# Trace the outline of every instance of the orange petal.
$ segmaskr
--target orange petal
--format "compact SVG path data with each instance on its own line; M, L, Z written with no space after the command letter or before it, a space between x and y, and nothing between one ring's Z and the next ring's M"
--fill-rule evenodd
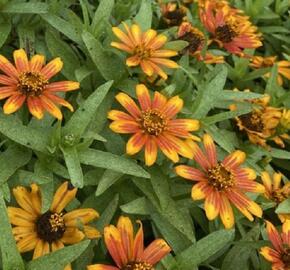
M84 239L85 238L85 234L78 229L76 228L67 228L64 233L61 239L62 243L65 244L74 244L78 243Z
M16 95L18 92L16 91L16 87L14 86L3 86L5 87L0 87L0 100L7 98L7 97Z
M138 100L142 110L146 111L146 110L151 108L151 100L150 96L149 91L145 85L143 84L138 84L136 87L136 92Z
M54 92L65 92L79 89L80 85L80 83L79 82L71 81L61 81L57 82L54 82L50 83L45 87L45 91Z
M178 55L178 52L177 51L169 50L157 50L153 52L151 56L154 58L170 57Z
M156 162L158 150L156 141L150 136L147 140L145 146L145 163L147 166L151 166L152 165Z
M157 138L156 136L156 141L158 145L158 146L163 153L165 155L171 160L175 163L179 161L179 158L177 152L167 141L165 137L159 136Z
M150 62L151 61L145 60L141 60L140 63L141 68L144 73L148 76L150 77L151 76L154 74L154 70Z
M272 262L278 262L282 259L280 259L280 254L275 250L269 247L262 247L260 253L267 261Z
M128 217L120 216L119 220L118 218L117 229L119 230L123 247L127 258L132 258L133 254L133 226L131 221Z
M218 191L212 190L208 195L205 200L204 208L208 219L211 220L215 219L218 215L220 210L220 201L221 201L220 197L221 197Z
M146 46L157 36L157 32L155 30L151 29L148 30L144 33L143 34L142 40L145 46Z
M26 52L22 49L18 49L20 50L15 50L13 54L14 58L14 60L16 67L19 73L24 72L29 70L29 64Z
M131 32L133 37L135 41L135 44L141 44L142 40L141 37L142 39L142 33L140 28L139 25L135 24L134 23L131 27Z
M216 147L212 138L209 134L205 134L203 137L203 141L205 148L207 156L209 161L212 166L215 166L217 162L217 158Z
M135 118L138 118L140 115L140 111L138 107L132 98L127 95L128 94L122 93L118 93L120 94L117 94L115 98L116 98L119 103Z
M44 109L43 111L42 103L38 97L35 97L31 96L27 98L27 105L29 110L32 115L38 119L42 119L44 114Z
M145 249L143 254L140 259L143 261L147 262L152 265L154 265L158 262L168 254L170 253L171 249L167 243L162 239L156 239Z
M134 121L134 118L128 114L124 112L116 110L112 110L108 112L108 118L111 120L125 120Z
M196 184L192 187L191 194L191 196L193 200L201 200L205 198L208 194L209 190L210 190L207 183L205 182L200 182Z
M179 96L175 96L175 97L170 98L165 105L163 111L162 109L162 113L166 115L167 118L172 118L179 112L180 112L183 106L183 101Z
M125 51L128 53L133 53L133 49L130 47L122 43L116 42L111 42L110 45L115 48Z
M179 67L179 65L175 62L171 60L167 59L159 58L155 58L151 57L150 60L151 61L156 64L166 66L164 67L172 68L174 69Z
M45 63L45 57L43 55L39 55L37 54L33 56L30 61L29 66L30 71L35 72L40 72L40 71L44 65Z
M101 234L95 227L87 225L85 225L83 226L84 230L85 236L90 239L96 239L101 237Z
M39 99L41 100L42 107L47 111L53 116L59 120L62 120L62 114L59 108L53 103L51 99L50 99L44 95L40 96L39 95Z
M135 121L122 120L118 120L113 122L109 126L111 130L112 130L116 133L128 134L140 132L140 128L138 123Z
M0 55L0 70L1 70L7 75L10 77L17 79L18 79L18 74L19 76L18 72L15 67L11 64L9 60L2 55Z
M228 200L225 196L221 195L220 198L220 215L223 225L224 223L225 228L229 229L233 227L234 225L234 216L232 208L229 201Z
M156 91L154 93L154 97L152 103L152 109L156 109L155 108L159 109L163 109L163 108L165 105L167 101L166 97L160 93Z
M132 259L135 261L139 261L138 260L141 256L143 254L144 248L144 236L142 223L141 221L137 221L137 222L140 226L138 231L135 237L133 245L133 255Z
M138 66L139 65L141 60L139 56L137 55L133 55L135 56L132 56L126 59L126 65L130 67Z
M59 72L60 72L63 66L63 63L59 57L52 60L45 66L41 69L41 74L48 80Z
M168 127L172 127L174 129L179 129L187 131L197 131L200 127L200 122L198 120L192 119L172 119L174 120L170 120L168 124Z
M101 264L95 264L93 265L89 265L87 266L87 270L118 270L121 269L113 266L112 266Z
M63 106L67 108L72 112L74 111L74 110L71 104L65 100L55 95L50 94L47 92L42 93L49 99L55 103L56 103Z
M112 27L112 30L113 32L117 37L119 39L129 47L132 48L132 45L135 45L131 42L133 41L121 30L117 27Z
M267 221L266 222L266 226L268 237L274 247L277 251L282 252L283 250L283 245L282 240L277 230L271 222Z
M223 160L222 164L226 167L230 169L232 169L240 165L245 161L246 155L245 153L239 150L236 151L229 155Z
M189 146L193 152L193 159L205 170L206 170L211 167L211 164L210 164L208 159L197 144L191 140L186 140L186 142Z
M12 88L16 89L16 86L18 82L15 78L11 77L1 74L0 77L0 84L12 86L15 86Z
M163 80L167 80L168 76L167 75L158 65L153 62L149 60L147 61L150 65L152 69L153 67L153 72L159 75Z
M99 215L97 211L92 208L83 208L81 209L77 209L69 212L65 214L63 218L64 218L65 225L68 227L75 227L79 225L77 224L81 224L84 225L95 219L99 217Z
M129 140L126 145L126 153L129 155L133 155L137 153L141 150L145 143L147 139L147 135L141 132L137 132L139 133L135 133Z
M189 180L200 181L207 181L207 178L205 174L201 171L195 168L185 165L178 165L180 166L176 166L175 169L176 174L184 178Z
M159 34L159 35L151 39L151 40L148 44L147 46L151 48L152 50L156 50L162 47L167 41L167 37L165 35Z
M16 94L14 95L9 97L6 101L3 107L3 110L5 114L9 114L13 113L18 110L20 109L20 108L23 104L25 102L26 96L21 94Z

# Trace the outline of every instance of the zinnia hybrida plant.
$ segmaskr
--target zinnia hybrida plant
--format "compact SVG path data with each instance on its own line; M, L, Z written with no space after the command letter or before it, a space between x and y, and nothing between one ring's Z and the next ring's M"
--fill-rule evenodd
M4 74L0 74L0 84L3 84L0 88L0 99L7 99L3 107L4 114L10 114L20 109L22 105L26 102L29 112L38 119L42 119L45 111L46 111L59 120L62 120L62 113L57 105L66 106L70 111L74 111L72 105L55 93L60 92L65 92L75 90L79 88L79 82L69 81L50 82L50 79L58 73L59 73L63 66L63 64L60 58L56 58L45 65L45 56L37 54L33 56L29 62L26 52L22 49L14 51L13 55L14 57L15 66L6 58L2 55L0 55L0 69Z
M134 134L127 143L126 148L127 154L132 155L137 154L143 147L145 151L145 163L148 167L154 164L157 158L158 148L173 162L178 162L180 155L188 158L192 158L192 152L186 143L181 139L188 138L198 140L200 139L189 132L199 130L199 121L194 119L176 119L176 115L180 112L183 106L183 100L176 96L168 99L163 95L156 91L152 101L150 96L149 91L145 85L141 84L136 86L136 93L140 106L137 106L134 100L125 93L119 93L116 97L117 101L126 109L128 113L117 110L111 110L108 114L108 118L114 121L109 126L115 133Z
M251 192L263 193L265 190L264 186L254 181L256 178L256 173L252 169L240 166L244 163L246 156L244 152L238 150L232 153L219 162L217 156L216 147L210 135L206 134L203 136L204 153L196 142L190 141L188 143L191 147L193 154L193 158L198 164L200 168L196 168L185 165L176 166L175 170L178 175L189 180L199 182L193 186L191 195L193 200L205 200L204 207L208 220L214 220L219 215L223 224L226 228L230 228L234 226L234 216L231 204L233 205L244 215L251 221L253 221L253 216L262 217L262 209L244 193Z

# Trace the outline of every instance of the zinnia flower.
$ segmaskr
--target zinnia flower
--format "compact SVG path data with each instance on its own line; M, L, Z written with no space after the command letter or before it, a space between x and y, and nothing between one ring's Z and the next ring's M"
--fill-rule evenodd
M74 111L72 105L60 97L55 94L58 92L65 92L75 90L79 88L79 82L68 81L50 82L48 81L62 69L63 64L60 58L56 58L45 65L45 59L43 55L34 55L29 62L26 53L22 48L14 51L13 55L14 57L15 66L10 63L3 55L0 55L0 69L4 74L0 74L0 84L5 85L0 87L0 100L8 98L3 107L4 114L10 114L20 109L20 108L26 100L28 109L32 115L39 119L43 118L45 110L56 118L60 120L62 119L62 114L57 105L61 105L67 107L70 111Z
M278 68L278 72L277 81L279 85L282 85L283 83L283 78L281 77L284 77L289 80L290 80L290 61L283 60L281 61L276 61L277 57L277 56L264 57L258 56L253 56L251 59L251 61L250 66L257 69L260 68L265 68L274 66L275 62L277 64ZM266 73L264 76L268 78L270 77L271 73L269 72L270 73Z
M289 270L290 268L290 220L289 220L283 224L282 228L282 232L280 235L279 233L272 223L266 221L266 226L268 237L272 244L273 248L267 247L262 247L260 252L264 258L268 261L272 263L272 270Z
M271 178L270 174L266 171L265 171L261 173L261 178L263 183L265 187L265 192L264 194L266 198L276 203L277 205L281 203L290 197L290 182L287 183L281 187L282 174L274 172ZM289 208L289 213L285 213L281 214L278 215L281 221L281 222L285 222L288 219L290 219L290 210Z
M77 190L68 182L64 182L57 190L54 196L50 209L44 213L41 212L42 202L39 188L36 184L32 184L30 192L26 187L19 186L13 189L14 196L20 208L16 207L8 207L8 213L11 224L14 225L13 232L19 251L22 253L34 250L33 259L34 259L64 247L64 245L78 243L86 237L91 238L97 238L101 234L93 227L86 224L99 216L95 210L90 208L79 209L67 212L64 209L75 197ZM69 265L64 270L72 269ZM83 231L79 230L82 225Z
M220 47L224 47L227 51L234 54L243 55L243 50L247 48L256 48L262 46L260 39L260 34L257 33L257 27L252 25L248 17L244 15L242 11L237 9L231 8L226 1L210 0L205 0L203 4L199 6L199 13L201 21L205 27L212 35L213 41L217 42Z
M179 26L178 33L178 39L183 40L188 42L190 44L182 51L187 52L198 60L203 61L208 64L215 63L222 63L225 61L224 60L223 56L216 56L208 52L205 53L205 56L202 55L202 51L205 45L205 37L203 33L197 28L192 26L189 22L184 22Z
M106 246L116 265L117 266L112 266L101 264L90 265L86 268L89 270L155 270L154 265L156 264L172 250L163 239L155 239L148 247L144 248L144 238L142 224L139 220L138 222L140 227L134 238L133 224L129 218L121 216L118 221L117 226L111 225L104 228L104 238Z
M192 158L192 152L184 141L178 138L190 138L198 140L198 138L189 132L199 130L199 121L192 119L175 119L176 114L183 108L183 100L176 96L168 99L158 92L154 92L154 97L152 101L150 97L149 92L145 85L141 84L136 86L136 95L140 104L140 109L136 104L133 99L124 93L120 93L115 97L118 101L130 114L116 110L111 110L108 114L108 118L113 120L110 127L115 133L134 134L127 143L126 148L127 154L132 155L137 154L144 146L145 150L145 162L148 167L155 163L157 156L158 148L170 159L176 163L179 159L178 154L188 158Z
M267 141L272 140L281 147L285 147L283 139L289 139L289 135L286 133L282 133L278 132L281 123L282 113L282 108L276 108L268 105L270 101L270 96L266 95L260 99L254 99L249 102L256 105L251 112L237 117L235 118L238 127L241 131L245 131L250 141L254 144L260 145L268 149ZM230 106L230 110L236 110L237 106L234 104Z
M254 220L252 214L258 217L262 217L262 208L246 196L245 192L254 192L263 193L265 190L264 186L254 181L256 178L256 174L252 169L241 167L244 161L246 156L244 152L237 150L226 157L220 162L217 158L216 147L210 135L204 134L203 141L205 152L193 141L188 142L192 149L193 153L193 159L197 162L201 169L183 165L176 166L175 170L178 175L186 179L199 182L193 186L191 195L193 200L198 200L205 199L204 209L209 220L214 220L219 214L223 224L227 228L233 227L234 223L234 216L231 203L244 215L252 222Z
M180 5L176 2L170 2L168 3L162 3L160 4L162 16L162 20L166 23L167 26L178 26L184 21L188 18L186 16L187 12L187 8L185 6L181 5Z
M157 35L157 31L150 29L143 33L138 25L134 24L130 27L127 26L127 24L123 23L126 33L125 33L117 27L112 28L113 32L123 43L116 42L112 42L111 46L124 51L133 56L126 59L126 64L130 67L140 66L142 70L147 76L151 76L154 74L160 75L163 79L167 79L167 74L162 70L160 66L171 68L178 68L178 64L171 60L167 59L168 58L179 54L173 50L161 49L166 44L167 40L166 36L162 34Z

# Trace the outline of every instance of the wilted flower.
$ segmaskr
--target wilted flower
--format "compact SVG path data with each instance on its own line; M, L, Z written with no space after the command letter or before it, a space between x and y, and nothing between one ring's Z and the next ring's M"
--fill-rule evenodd
M168 3L161 3L160 5L162 16L162 20L169 26L178 26L184 21L188 18L186 18L187 9L185 6L181 5L180 5L176 2L170 2Z

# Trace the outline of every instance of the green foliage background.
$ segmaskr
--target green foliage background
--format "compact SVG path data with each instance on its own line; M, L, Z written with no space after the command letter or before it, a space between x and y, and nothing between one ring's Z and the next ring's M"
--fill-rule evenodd
M129 215L144 222L147 242L157 236L164 237L174 251L164 259L156 268L172 270L217 269L225 270L270 269L268 265L256 251L266 243L262 219L251 223L236 212L236 229L225 231L219 221L208 222L199 202L193 202L190 198L191 184L177 177L173 172L173 164L160 155L154 167L149 169L143 166L143 157L140 153L135 159L125 155L126 136L115 134L108 129L107 113L110 108L117 106L113 97L120 91L124 91L134 97L138 78L124 65L124 55L109 46L114 37L110 26L132 19L138 22L143 29L158 29L160 11L156 2L148 0L102 0L98 1L80 0L50 0L44 1L0 0L0 53L11 59L13 49L24 48L29 54L42 53L49 59L60 56L65 65L58 79L75 80L81 82L81 89L65 96L76 108L73 114L63 109L64 119L60 124L47 114L42 121L31 119L26 109L22 108L17 114L7 116L0 112L0 138L1 142L0 165L0 239L2 270L9 270L53 270L61 270L68 263L73 261L73 269L84 269L87 264L110 261L102 240L85 241L32 261L29 255L19 256L7 217L5 203L12 204L11 188L17 185L28 185L33 182L40 185L43 198L43 212L48 209L55 189L65 179L70 179L74 185L80 188L77 197L69 207L92 207L98 210L102 216L94 223L101 231L110 221L114 223L120 214ZM201 63L187 56L182 56L177 62L182 66L179 70L171 71L171 76L163 85L149 89L161 91L168 96L180 95L186 103L182 113L184 117L200 119L202 125L201 134L205 131L212 135L219 148L219 155L223 156L235 149L241 149L247 153L247 165L259 173L266 168L280 170L289 176L289 143L283 151L273 146L271 151L252 145L234 129L231 120L236 116L247 113L252 109L249 105L236 112L230 112L227 107L237 99L251 99L259 97L265 92L271 95L273 107L290 107L289 81L282 88L276 84L277 66L272 67L270 80L265 81L262 76L271 69L265 68L253 71L249 67L249 60L227 55L224 51L216 52L227 56L227 64L214 66ZM264 47L258 50L261 54L278 56L289 60L290 49L288 0L233 0L232 4L245 11L263 34ZM261 198L257 198L265 210L265 218L277 221L273 208ZM181 50L187 43L174 41L167 46ZM191 7L191 22L198 23L195 3ZM282 212L290 209L289 199L276 210ZM173 39L176 28L160 29ZM252 93L232 92L235 87L242 89L251 88Z

